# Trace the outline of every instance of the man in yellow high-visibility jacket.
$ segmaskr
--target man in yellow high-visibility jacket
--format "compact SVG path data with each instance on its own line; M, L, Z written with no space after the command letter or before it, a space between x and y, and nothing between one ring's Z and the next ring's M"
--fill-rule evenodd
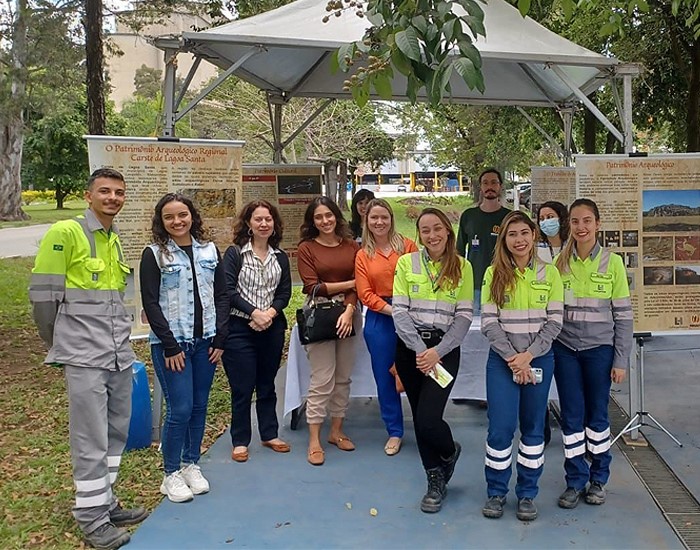
M44 363L63 367L69 402L69 434L76 496L73 514L88 543L97 548L115 549L129 542L129 533L120 527L141 522L148 515L144 508L125 509L120 506L112 491L127 438L131 412L132 367L135 357L129 342L131 319L124 306L123 299L129 267L124 261L118 234L112 222L125 201L125 183L122 175L115 170L103 168L95 171L89 178L85 197L89 207L81 217L55 223L42 239L32 274L29 293L39 334L50 349Z

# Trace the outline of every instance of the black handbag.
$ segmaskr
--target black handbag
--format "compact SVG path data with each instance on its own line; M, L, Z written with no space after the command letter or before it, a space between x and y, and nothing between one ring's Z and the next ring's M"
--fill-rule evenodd
M346 307L342 302L332 300L316 303L316 292L320 285L317 285L313 290L309 302L301 308L296 310L296 318L298 326L298 333L301 344L304 345L315 342L338 339L337 330L336 326L338 319L345 311ZM351 332L348 336L355 336L355 331L353 326Z

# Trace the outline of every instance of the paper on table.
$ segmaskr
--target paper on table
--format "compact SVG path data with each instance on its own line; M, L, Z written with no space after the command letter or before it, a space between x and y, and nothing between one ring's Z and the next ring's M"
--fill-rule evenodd
M442 363L437 363L434 370L429 372L429 375L443 388L447 387L452 381L454 377L440 364Z

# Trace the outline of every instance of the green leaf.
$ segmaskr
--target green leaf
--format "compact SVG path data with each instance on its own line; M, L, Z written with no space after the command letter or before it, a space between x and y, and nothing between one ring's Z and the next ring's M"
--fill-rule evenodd
M365 16L372 25L376 27L382 26L385 22L383 15L373 10L370 10L365 13Z
M416 15L412 20L412 25L420 32L424 34L426 31L428 24L426 18L422 15Z
M531 0L518 0L517 5L519 11L522 17L526 17L529 12L531 4Z
M476 69L480 69L482 66L482 59L479 50L470 42L463 41L458 44L458 46L461 54L470 60Z
M336 74L339 69L338 53L337 49L330 57L330 63L329 61L330 66L330 70L331 74Z
M571 19L573 15L574 7L575 9L575 4L574 0L562 0L562 8L564 12L565 18L567 21Z
M485 89L483 78L483 76L480 70L476 69L472 62L466 58L459 58L453 61L454 70L459 74L470 89L477 89L483 93Z
M486 36L485 28L483 22L483 18L479 18L470 16L466 16L462 18L465 23L472 33L475 38L479 35Z
M341 71L346 72L348 71L349 67L347 59L351 60L354 52L354 46L351 42L350 44L344 44L338 48L337 55L338 65Z
M372 83L376 92L382 99L387 100L391 100L393 95L391 81L388 75L384 74L377 74L372 80L374 81Z
M413 75L409 75L407 82L406 94L410 102L414 105L417 101L417 92L420 87L419 81Z
M409 60L398 48L391 49L391 59L392 63L397 70L403 75L408 76L412 71L412 66Z
M406 57L415 61L420 61L420 49L416 31L413 27L409 26L405 30L397 32L395 35L395 41L397 46Z
M452 2L448 0L443 0L437 3L437 9L439 17L444 19L446 15L450 13L452 8Z
M442 31L445 38L448 42L452 42L455 37L455 31L458 26L462 26L458 19L451 19L446 22L443 26Z
M427 30L425 34L425 38L426 42L434 41L438 36L438 30L436 25L430 25Z
M465 10L470 16L480 18L483 22L484 15L483 10L475 0L458 0L459 3Z

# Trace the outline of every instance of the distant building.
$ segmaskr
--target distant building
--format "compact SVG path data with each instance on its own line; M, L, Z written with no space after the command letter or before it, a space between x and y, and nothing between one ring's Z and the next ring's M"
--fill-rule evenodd
M153 37L165 35L177 35L184 31L190 31L194 28L206 28L211 24L201 16L177 12L172 14L165 22L147 26L136 33L125 23L122 16L131 12L122 12L116 15L116 31L107 35L110 41L123 55L112 55L109 51L105 51L105 61L112 88L110 98L115 102L117 109L121 110L124 102L132 98L135 90L134 79L137 70L143 65L165 72L164 52L149 44L145 37ZM201 63L189 88L194 90L218 74L216 67L209 63ZM178 57L177 75L183 79L193 64L194 56L182 52Z

